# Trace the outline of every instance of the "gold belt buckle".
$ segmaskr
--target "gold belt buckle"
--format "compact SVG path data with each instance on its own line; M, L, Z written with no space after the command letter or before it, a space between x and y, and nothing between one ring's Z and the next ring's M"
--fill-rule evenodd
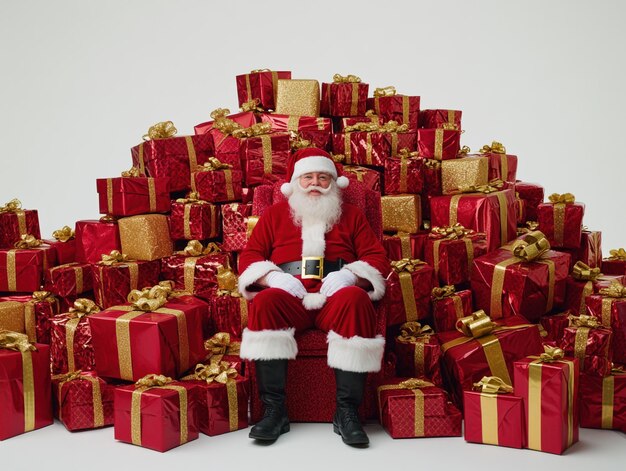
M324 257L311 256L307 257L302 257L301 264L301 279L317 279L321 280L323 277L323 273ZM311 269L315 272L311 275Z

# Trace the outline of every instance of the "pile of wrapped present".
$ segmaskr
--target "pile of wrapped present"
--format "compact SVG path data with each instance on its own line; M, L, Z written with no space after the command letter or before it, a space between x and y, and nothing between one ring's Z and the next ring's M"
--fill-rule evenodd
M149 128L141 143L131 149L132 168L119 176L96 180L100 219L78 221L42 240L37 210L24 209L17 198L0 207L0 440L51 424L55 416L70 432L113 425L116 440L164 451L197 438L245 428L261 414L253 366L238 358L239 343L249 307L237 291L237 259L261 214L277 197L291 152L310 145L328 150L352 181L350 201L362 206L392 261L385 298L377 305L380 332L386 334L387 346L382 372L370 375L362 416L378 419L392 437L465 436L466 441L560 453L578 440L578 426L626 431L626 325L626 250L611 250L609 258L602 258L601 233L583 227L585 206L571 194L551 194L546 201L542 185L517 180L518 158L495 141L474 153L462 144L461 110L420 108L420 97L400 94L391 86L373 90L357 76L336 74L329 83L291 78L291 72L262 69L235 77L240 113L218 108L189 135L179 136L173 122L161 122ZM309 400L289 405L292 420L328 421L335 392L326 365L324 336L313 334L299 341L299 353L290 374L288 397L303 395Z

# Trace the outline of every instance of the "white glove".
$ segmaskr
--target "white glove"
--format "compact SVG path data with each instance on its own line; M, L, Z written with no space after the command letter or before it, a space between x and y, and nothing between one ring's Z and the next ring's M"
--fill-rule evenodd
M268 287L281 289L295 297L302 299L308 292L300 280L290 274L279 271L270 271L265 277L265 281Z
M355 285L357 281L357 276L353 274L350 270L344 268L338 271L331 272L322 280L323 282L319 292L328 297L330 297L342 288Z

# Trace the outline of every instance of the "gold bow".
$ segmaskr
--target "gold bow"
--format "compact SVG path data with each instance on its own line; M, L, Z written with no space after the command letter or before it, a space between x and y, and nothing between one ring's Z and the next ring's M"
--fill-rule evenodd
M117 219L117 218L111 215L105 215L101 217L100 216L99 222L108 223L116 223Z
M154 286L140 290L133 290L129 293L127 298L134 308L142 311L149 312L155 311L166 304L168 298L174 295L174 283L169 280L165 280Z
M593 281L597 279L601 274L600 269L596 267L593 269L580 260L574 266L572 272L572 276L575 280L584 281Z
M571 193L567 193L563 194L553 193L548 197L550 202L554 204L571 204L575 202L575 196Z
M20 200L16 198L14 198L3 206L0 207L0 213L9 212L14 212L21 211L22 208Z
M592 329L600 327L603 325L599 322L598 318L587 315L574 316L573 314L568 316L570 326L581 327L587 327Z
M337 154L331 153L331 157L334 162L339 163L343 163L346 159L344 154Z
M147 133L143 136L143 140L148 140L170 138L177 134L177 130L172 121L166 121L157 123L150 127Z
M231 341L230 334L225 332L218 332L209 339L204 342L204 348L212 354L210 355L230 355L239 354L240 342Z
M460 150L458 151L457 156L459 158L466 157L471 151L470 147L468 146L462 146Z
M36 291L32 293L32 299L36 302L56 302L56 299L52 293L48 291Z
M433 159L425 159L424 162L425 167L431 170L439 170L441 167L441 161Z
M218 296L229 295L235 297L239 297L241 296L238 290L238 278L227 262L226 266L219 265L216 277L217 278L218 292L217 291Z
M617 260L626 261L626 251L623 247L618 249L611 249L610 252L610 256L606 259L609 260Z
M240 110L243 112L264 112L265 110L260 105L260 99L258 98L254 98L244 103L240 106Z
M614 298L622 298L626 297L626 287L620 283L614 280L608 288L604 288L600 289L599 294L603 296Z
M73 371L63 374L54 375L53 379L57 380L62 383L69 382L76 380L81 378L82 374L82 370L77 370Z
M205 381L208 383L217 382L222 384L226 384L233 381L237 378L238 374L237 370L231 367L229 362L220 361L222 362L209 363L209 365L197 364L194 371L194 375L195 379Z
M451 226L436 226L432 228L429 237L436 239L455 240L461 239L468 236L480 235L473 230L467 229L462 225L459 222Z
M427 338L434 334L434 332L430 326L426 325L421 326L421 323L414 321L410 321L402 324L400 328L400 335L396 338L400 341L404 343L415 343L420 340L418 339Z
M73 229L72 230L68 225L64 226L60 229L54 231L52 235L56 240L62 242L66 242L71 239L74 239L75 235L75 233Z
M552 362L561 360L565 357L564 352L561 348L548 346L549 345L544 345L544 353L540 354L539 361L544 362Z
M117 250L113 250L108 254L102 254L101 259L98 263L102 265L110 266L119 263L124 263L129 261L128 256L124 254Z
M154 387L161 387L173 382L172 378L161 375L153 374L149 374L139 379L135 384L136 386L141 387L149 388Z
M204 247L200 241L196 240L191 240L184 249L180 252L177 253L188 256L197 257L203 255L209 255L219 253L222 251L218 244L214 242L210 242Z
M193 191L188 194L187 198L181 198L175 199L176 203L189 204L211 204L207 201L203 200L199 198L199 196L198 192ZM201 168L203 167L198 167Z
M456 291L454 285L446 285L442 287L436 287L431 290L431 295L434 300L440 300L454 295Z
M457 191L459 193L479 193L488 194L496 192L501 190L504 184L503 180L495 179L484 185L470 185L460 186Z
M139 167L133 166L128 170L124 171L121 173L121 177L133 178L141 176Z
M244 138L248 138L263 135L270 134L272 131L270 123L257 123L247 128L239 128L232 131L232 136L240 139Z
M333 75L333 82L336 83L359 83L361 82L361 78L355 75L351 75L343 76L337 73Z
M481 148L479 152L482 154L490 153L505 154L506 154L506 150L504 145L499 142L493 140L491 146L487 145L485 145Z
M516 232L518 236L537 230L539 226L538 222L534 221L527 221L526 223L526 227L518 227Z
M422 265L426 265L426 262L419 259L404 258L397 261L391 261L391 266L394 271L398 273L405 271L411 273L415 271Z
M426 387L434 386L434 384L428 381L417 378L410 378L403 381L396 386L401 389L407 389L411 390Z
M19 241L15 242L14 246L18 249L30 249L38 247L42 245L42 240L36 239L33 235L29 234L25 234L21 236Z
M495 376L485 376L478 382L473 384L473 389L480 392L484 393L495 394L504 394L513 392L513 387L505 382L499 377Z
M470 315L459 319L456 325L456 329L467 337L478 338L482 337L491 333L494 329L497 326L485 312L484 310L478 310Z
M298 132L292 131L290 133L290 141L291 149L295 151L300 149L312 147L311 141L303 138Z
M419 157L419 153L416 151L410 152L408 148L402 148L398 153L398 157L401 159L414 159Z
M515 241L512 246L512 251L515 256L526 262L529 262L537 259L550 250L550 246L549 242L545 236L541 231L532 231L527 234L524 239Z
M447 130L452 130L456 131L459 130L459 126L455 123L443 123L441 126L442 129Z
M374 97L386 97L395 96L397 93L395 86L386 86L388 87L384 87L376 88L374 91Z
M6 330L0 330L0 349L5 349L23 352L30 351L36 351L37 349L34 345L30 343L27 335L22 333L14 332Z
M196 171L215 171L227 169L231 169L232 165L227 163L223 163L215 157L209 157L207 163L206 161L203 165L199 165L196 169Z
M250 74L254 73L271 72L271 69L266 68L263 68L259 69L255 69L251 70Z
M226 117L230 114L230 110L225 108L218 108L210 113L211 118L214 119L213 128L219 131L225 135L231 135L235 130L243 128L240 124Z
M100 312L100 308L96 305L94 301L86 298L79 298L74 301L73 307L70 308L68 316L71 318L77 318L79 319L87 315L94 313Z

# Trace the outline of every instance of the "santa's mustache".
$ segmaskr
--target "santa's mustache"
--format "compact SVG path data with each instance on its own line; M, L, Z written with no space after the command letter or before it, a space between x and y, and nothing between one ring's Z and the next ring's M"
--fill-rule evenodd
M324 195L328 194L331 190L332 186L332 184L327 188L323 188L319 186L311 185L306 188L304 188L298 183L299 188L303 194L308 194L314 191L318 191L320 193Z

